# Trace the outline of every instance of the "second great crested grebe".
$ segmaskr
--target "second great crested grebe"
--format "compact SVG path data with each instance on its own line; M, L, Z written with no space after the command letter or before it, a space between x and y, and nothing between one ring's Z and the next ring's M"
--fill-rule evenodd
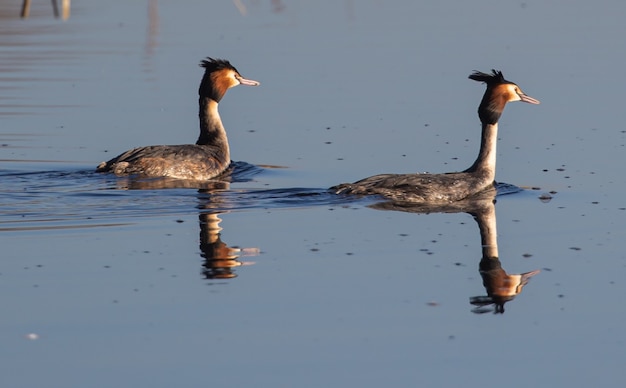
M434 174L425 173L407 174L382 174L363 179L354 183L340 184L329 189L337 194L368 195L379 195L395 201L406 202L453 202L469 197L493 186L495 181L497 136L498 122L506 103L516 101L539 104L539 101L527 95L515 83L505 80L501 71L492 70L491 75L476 71L468 77L473 80L486 83L487 88L478 109L478 113L482 124L482 130L480 150L477 159L469 168L461 172Z
M146 177L167 177L179 179L204 180L209 180L223 173L229 166L231 161L228 141L226 133L218 112L218 104L228 89L238 85L257 86L259 82L242 77L235 67L226 60L220 59L214 59L209 57L199 65L206 69L199 88L199 110L200 134L196 144L174 145L161 145L140 147L129 150L106 162L100 163L95 171L102 172L112 172L117 175L138 175Z

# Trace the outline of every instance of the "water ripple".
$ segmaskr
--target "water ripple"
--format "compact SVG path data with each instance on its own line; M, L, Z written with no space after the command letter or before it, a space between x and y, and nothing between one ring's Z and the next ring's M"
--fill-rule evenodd
M0 179L3 183L0 193L0 231L61 229L134 224L138 218L188 214L201 212L242 211L254 209L287 209L323 206L365 206L378 202L379 198L359 198L334 195L324 188L242 188L239 183L247 182L245 186L254 185L255 181L266 169L246 163L233 163L231 174L226 179L207 182L194 182L165 179L140 179L96 173L90 170L29 172L5 170L0 172ZM498 184L498 195L521 191L516 185Z
M263 168L245 163L235 163L231 174L226 180L209 182L194 182L163 179L139 179L102 174L91 171L57 171L29 172L5 170L0 171L0 179L3 183L0 189L0 231L16 231L57 229L134 224L137 218L156 217L167 215L198 214L198 209L214 211L306 207L350 203L349 199L331 194L324 189L242 189L237 187L240 182L254 183L254 178L263 173Z

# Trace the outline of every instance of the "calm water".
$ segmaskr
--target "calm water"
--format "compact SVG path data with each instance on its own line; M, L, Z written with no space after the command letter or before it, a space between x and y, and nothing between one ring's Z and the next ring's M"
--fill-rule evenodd
M29 19L19 19L19 4L0 4L0 280L2 385L9 387L131 387L214 386L218 387L541 386L620 386L625 384L626 335L624 331L626 281L624 147L626 143L622 97L626 5L621 2L376 2L223 1L218 4L136 1L73 2L69 20L54 19L49 2L34 2ZM480 126L475 112L485 87L467 79L472 70L500 69L542 105L509 104L501 121L497 179L528 189L499 197L494 209L489 200L461 209L386 209L372 200L352 200L326 194L325 187L383 172L448 171L466 168L478 152ZM174 187L159 180L135 181L92 172L99 162L137 145L193 143L197 136L197 87L202 74L197 65L204 56L229 58L244 76L261 81L260 88L233 88L220 106L238 168L229 187ZM496 314L486 295L490 282L540 269L502 314ZM482 242L497 242L499 260L483 260ZM478 268L491 269L483 279Z

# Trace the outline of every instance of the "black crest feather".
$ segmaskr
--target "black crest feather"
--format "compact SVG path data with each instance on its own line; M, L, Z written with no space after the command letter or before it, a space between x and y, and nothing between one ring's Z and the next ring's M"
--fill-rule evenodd
M493 69L491 74L484 73L479 71L475 71L467 78L477 81L486 83L489 86L498 85L496 84L512 83L505 79L501 71Z
M506 103L499 99L493 99L493 92L497 85L506 84L511 84L512 82L506 80L501 71L493 69L491 74L475 71L469 76L470 79L484 83L487 85L487 89L484 94L479 107L478 112L480 119L483 124L494 124L498 122Z
M205 68L208 73L224 69L232 69L238 71L233 67L228 60L208 57L204 60L202 60L199 66Z

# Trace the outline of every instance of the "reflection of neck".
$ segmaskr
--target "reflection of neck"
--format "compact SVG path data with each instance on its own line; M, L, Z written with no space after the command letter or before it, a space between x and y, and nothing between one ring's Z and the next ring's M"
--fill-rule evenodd
M481 237L482 253L483 258L498 258L497 231L496 220L495 205L490 202L488 206L481 207L479 211L472 213L479 227Z
M498 123L496 122L492 124L483 123L482 126L481 142L479 154L472 166L464 171L469 173L478 172L482 174L486 179L491 182L495 180L496 158L497 139L498 129Z
M218 213L200 213L200 247L202 251L204 246L205 247L216 242L219 238L219 233L222 229L218 224L222 221L219 217Z

